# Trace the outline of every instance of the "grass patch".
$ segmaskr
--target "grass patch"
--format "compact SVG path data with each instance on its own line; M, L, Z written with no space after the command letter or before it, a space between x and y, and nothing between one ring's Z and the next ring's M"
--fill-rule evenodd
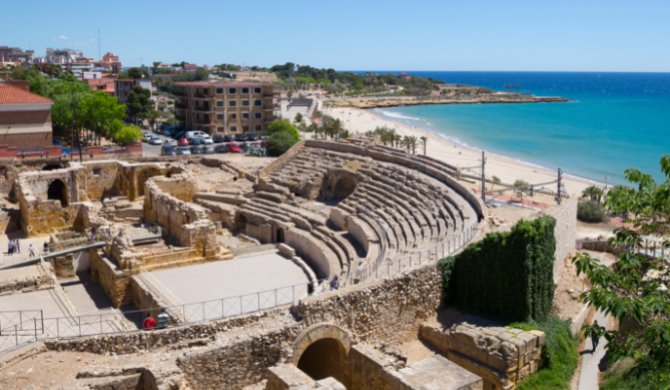
M654 374L660 374L652 370L644 372L638 376L632 375L632 370L635 365L634 360L630 358L612 363L604 375L604 382L600 387L601 390L636 390L659 389L667 389L670 385L668 381L670 377L666 372L654 378Z
M557 317L550 315L546 322L540 323L533 321L509 324L519 329L527 330L530 326L530 328L542 331L546 334L546 338L543 350L542 357L545 361L544 367L517 386L517 390L538 390L542 389L557 390L568 389L573 375L577 366L578 361L577 340L573 338L570 329L570 322L561 320Z

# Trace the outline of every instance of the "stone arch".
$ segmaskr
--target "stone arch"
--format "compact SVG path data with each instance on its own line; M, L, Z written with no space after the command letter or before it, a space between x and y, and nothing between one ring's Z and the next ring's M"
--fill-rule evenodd
M283 228L281 227L276 227L276 242L279 243L284 243L285 241L285 233Z
M153 167L147 167L139 172L137 175L137 192L138 196L144 196L145 190L145 184L148 179L154 176L162 175L160 169Z
M47 191L47 198L51 200L60 200L61 206L66 207L68 204L68 192L66 184L62 180L58 179L54 179L49 185Z
M246 226L248 222L248 220L246 216L240 213L236 214L235 219L236 225L238 230L244 233L246 232Z
M59 164L47 164L40 170L45 171L50 171L60 169L64 168Z
M332 377L348 387L350 377L349 368L349 353L352 343L349 333L337 325L322 323L310 326L297 337L293 346L293 355L290 362L315 380L319 380Z

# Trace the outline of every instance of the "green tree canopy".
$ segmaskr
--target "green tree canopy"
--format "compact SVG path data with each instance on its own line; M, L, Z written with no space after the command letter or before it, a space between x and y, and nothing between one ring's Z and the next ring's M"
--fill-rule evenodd
M266 147L268 155L277 157L284 153L294 145L297 141L290 133L285 131L276 132L272 135L266 140Z
M125 105L121 105L117 104L117 99L104 92L98 91L84 95L82 102L81 124L92 131L99 136L103 136L106 132L110 131L110 126L113 121L120 121L125 115Z
M134 79L138 79L142 78L143 74L143 72L140 68L134 67L132 68L131 68L127 71L128 77Z
M133 125L124 126L117 131L115 135L117 142L123 145L127 145L131 144L136 141L139 140L142 132L140 127Z
M286 133L290 135L294 138L296 142L301 140L298 132L296 128L292 124L285 120L278 120L268 125L268 131L272 136L276 133Z
M600 326L583 326L584 333L599 336L604 335L607 340L608 357L614 361L625 358L633 359L635 364L631 372L634 376L651 375L660 389L670 385L670 297L667 291L670 278L670 261L665 257L659 255L662 246L667 251L670 246L668 238L668 226L670 222L670 155L664 155L660 164L666 180L658 185L649 174L645 174L636 169L625 170L626 177L632 187L617 186L607 194L606 204L611 213L628 215L633 228L622 227L615 230L615 236L608 241L614 248L627 248L632 249L620 253L611 270L586 253L579 253L573 260L579 274L585 273L593 287L588 291L581 294L580 299L591 304L597 309L615 316L620 321L631 318L637 325L625 333ZM646 247L640 234L655 234L661 236L660 243L654 244L655 256L646 256L647 249L638 252L635 248Z
M209 72L203 68L201 67L199 68L197 68L195 72L195 80L200 81L207 81L209 78Z
M151 99L151 91L136 84L128 94L126 100L126 106L130 115L136 118L146 118L153 109L154 105Z
M11 79L28 81L29 80L34 77L36 77L39 73L38 71L32 68L24 68L20 66L16 66L12 72L10 77Z

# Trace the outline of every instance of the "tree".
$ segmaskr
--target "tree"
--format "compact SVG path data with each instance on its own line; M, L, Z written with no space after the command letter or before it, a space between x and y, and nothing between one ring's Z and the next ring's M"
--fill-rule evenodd
M290 135L294 138L296 142L301 140L298 132L296 128L286 120L279 120L274 122L267 126L268 132L272 135L279 133L286 133Z
M136 119L138 118L143 119L148 117L150 111L153 110L153 102L151 99L151 91L150 91L137 85L128 93L126 100L126 105L129 115Z
M266 148L269 155L276 157L281 155L293 146L297 141L292 135L287 132L277 132L269 137L266 141Z
M40 71L41 73L41 66L38 64L34 64L29 67L39 73Z
M295 123L301 123L303 120L303 115L301 113L297 113L294 120Z
M492 180L493 184L499 184L501 183L501 179L498 177L494 175L493 177L492 175ZM492 184L492 188L493 190L493 186Z
M149 121L152 126L153 129L155 130L158 118L160 118L160 116L159 112L155 110L151 110L148 115L148 117Z
M118 75L120 71L120 68L118 64L113 64L111 67L112 74L114 74Z
M600 188L596 186L591 186L583 190L582 195L583 198L588 198L593 201L601 204L601 200L604 194L604 191Z
M650 375L658 389L670 385L670 297L667 292L670 278L670 260L657 254L661 249L670 247L667 230L670 219L670 155L664 155L660 163L665 179L662 184L655 183L651 176L636 169L625 170L626 178L633 187L616 187L607 194L606 205L613 213L630 215L629 221L634 228L622 227L615 230L615 235L608 243L615 248L629 248L618 255L612 270L585 253L577 254L572 260L579 274L585 273L593 287L579 296L583 302L592 304L596 309L613 315L621 322L628 318L637 324L624 333L601 326L587 325L581 328L586 334L603 335L607 340L608 358L612 361L629 358L635 362L630 374L639 377L645 374ZM641 234L662 233L662 242L654 245L655 256L648 256L635 250L643 245Z
M426 155L427 144L428 138L426 136L421 136L420 139L423 147L424 155L425 157Z
M118 105L116 98L109 96L109 94L100 91L96 91L85 95L82 99L82 105L80 117L82 125L91 130L97 135L99 139L109 132L111 123L116 120L120 121L125 115L126 108L125 105Z
M116 132L115 137L118 143L122 145L128 145L140 139L141 133L141 127L134 125L130 125L128 126L124 126Z
M28 81L32 78L37 76L39 73L35 69L31 68L25 68L18 66L17 65L12 72L10 77L11 79Z
M142 78L143 74L143 72L140 68L134 67L132 68L131 68L127 71L128 77L134 79L138 79Z
M60 65L51 63L53 64L49 64L45 70L45 73L50 76L54 78L59 78L62 73L62 69Z
M412 148L412 153L415 154L416 154L416 149L415 151L417 140L418 140L417 137L412 135L408 137L408 140Z
M205 81L209 80L209 72L203 68L201 67L199 68L197 68L195 72L195 80L200 81Z

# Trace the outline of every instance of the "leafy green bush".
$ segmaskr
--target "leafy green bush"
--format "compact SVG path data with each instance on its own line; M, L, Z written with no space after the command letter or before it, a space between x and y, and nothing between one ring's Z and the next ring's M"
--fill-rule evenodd
M594 201L586 201L578 203L577 216L580 221L593 223L600 222L606 222L608 218L604 211L602 207L598 202Z
M553 267L556 243L554 233L555 219L548 216L531 221L520 220L509 232L488 234L482 241L472 244L456 256L441 260L444 287L448 303L452 303L463 310L477 314L506 321L546 320L552 306L554 294Z
M289 122L285 120L279 120L272 123L267 127L268 131L271 135L282 132L289 134L294 138L296 142L301 140L298 132L296 128Z
M545 342L542 354L542 358L547 362L544 367L536 373L532 375L518 386L516 390L546 390L544 389L557 390L568 389L570 382L578 363L577 340L572 337L569 320L565 321L561 320L557 317L550 315L545 322L530 321L522 324L525 326L530 326L545 333Z
M527 186L530 184L522 179L518 179L513 183L513 187L522 187Z
M293 146L297 142L295 138L290 134L286 132L278 132L269 137L266 141L266 147L268 155L276 157L281 155Z

